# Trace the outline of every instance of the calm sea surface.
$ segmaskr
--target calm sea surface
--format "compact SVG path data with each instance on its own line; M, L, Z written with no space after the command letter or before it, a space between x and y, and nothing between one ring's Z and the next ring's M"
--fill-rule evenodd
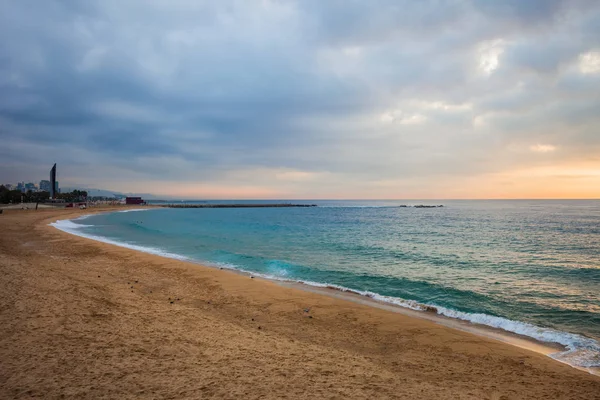
M121 212L96 215L77 220L54 224L63 230L155 253L248 271L277 279L296 280L316 285L329 284L359 291L381 300L417 309L427 305L436 306L440 314L497 327L545 341L563 343L569 350L554 357L578 366L600 366L600 201L300 201L320 205L314 208L184 209L154 209L141 212ZM443 208L398 207L399 205L444 204Z

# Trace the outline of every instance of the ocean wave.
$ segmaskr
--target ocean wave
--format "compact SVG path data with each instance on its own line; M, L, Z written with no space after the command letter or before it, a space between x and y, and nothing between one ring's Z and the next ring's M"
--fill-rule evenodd
M600 344L596 340L579 335L541 327L532 324L484 314L462 312L442 307L433 306L437 308L437 313L441 315L495 328L532 338L541 342L552 343L557 343L564 346L567 350L562 352L558 352L550 355L553 358L580 367L596 367L600 366Z
M502 330L534 339L541 342L552 343L558 343L567 349L550 355L554 359L574 366L588 368L600 366L600 342L584 336L542 327L527 323L481 313L470 313L455 310L433 304L423 303L412 300L382 295L374 292L354 289L334 284L297 279L291 279L280 275L264 274L244 269L237 265L226 263L201 261L157 248L132 244L82 232L80 228L89 227L93 225L77 224L70 220L62 220L49 224L59 230L97 241L168 258L199 263L209 266L228 269L271 280L283 282L297 283L320 288L326 288L354 294L370 298L377 301L418 311L433 312L446 317L457 319Z
M192 261L188 257L173 253L168 252L161 249L147 246L142 246L114 240L101 236L85 233L80 230L81 228L94 226L92 225L86 225L73 223L71 220L60 220L53 223L50 223L50 225L62 231L78 236L117 246L126 248L151 254L184 261Z
M92 227L93 225L80 224L72 222L75 220L62 220L49 224L52 226L64 231L71 230L75 230L87 227ZM77 220L84 219L82 218L78 218Z
M144 209L131 209L118 211L116 212L122 213L135 212L144 211L148 211L152 209L146 208Z

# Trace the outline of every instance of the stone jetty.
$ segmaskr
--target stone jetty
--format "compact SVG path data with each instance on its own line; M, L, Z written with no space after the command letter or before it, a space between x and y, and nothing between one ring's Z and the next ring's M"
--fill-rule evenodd
M302 204L280 203L258 203L254 204L250 203L224 204L188 204L182 203L184 204L168 204L160 205L161 207L174 208L274 208L297 207L317 207L317 204Z

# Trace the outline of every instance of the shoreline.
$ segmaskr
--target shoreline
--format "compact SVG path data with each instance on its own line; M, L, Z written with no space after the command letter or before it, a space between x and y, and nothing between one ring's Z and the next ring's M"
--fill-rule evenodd
M138 398L143 397L196 398L200 397L233 398L435 398L492 399L533 398L600 398L600 379L535 352L419 318L334 295L328 295L200 265L152 255L72 235L47 225L52 221L126 209L124 207L102 209L15 211L0 216L0 265L2 269L0 284L0 397Z
M552 360L600 377L600 367L585 367L571 364L552 355L568 351L568 347L558 342L543 341L530 336L509 331L504 329L441 314L434 310L425 309L421 310L375 298L370 294L361 293L357 290L324 283L283 279L272 277L233 267L221 267L215 264L192 259L164 251L153 251L146 247L119 242L107 238L78 233L63 229L52 223L49 225L60 231L65 232L71 235L135 251L184 262L198 267L216 269L275 283L283 287L288 287L332 297L397 313L413 318L427 320L446 327L466 332L528 350L547 356ZM124 212L147 211L152 208L132 208L125 210L107 212ZM84 215L75 218L58 220L55 222L83 219L96 213L84 213ZM418 303L422 306L436 308ZM593 339L582 336L587 339Z

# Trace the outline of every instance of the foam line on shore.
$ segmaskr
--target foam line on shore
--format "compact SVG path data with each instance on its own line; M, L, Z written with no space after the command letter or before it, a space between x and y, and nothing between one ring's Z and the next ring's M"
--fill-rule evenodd
M89 217L89 215L85 215L85 216L71 220L59 220L49 224L52 226L62 231L78 236L113 245L164 257L185 261L194 261L186 257L178 254L172 253L156 248L131 244L117 241L101 236L84 233L79 229L86 227L90 227L94 225L77 224L72 221L79 220Z
M552 358L576 367L591 368L600 366L600 344L596 340L579 335L541 327L531 324L485 314L463 312L431 304L417 302L417 301L382 295L374 292L357 290L338 285L302 280L296 280L265 274L258 273L242 269L238 267L224 264L215 264L217 265L263 278L276 281L297 283L320 288L331 289L363 296L381 302L421 312L434 312L439 315L501 330L533 339L545 343L555 343L564 346L567 350L549 354Z
M81 228L94 226L74 223L73 221L85 219L91 215L86 215L72 220L59 220L49 224L64 232L105 243L164 257L190 262L212 267L227 269L274 281L296 283L319 288L331 289L363 296L381 302L417 311L428 312L434 312L443 316L493 328L520 335L545 343L556 343L564 346L567 350L550 354L550 357L575 367L586 368L600 367L600 343L593 339L584 336L542 327L527 323L485 314L463 312L435 305L383 295L368 291L363 291L332 284L296 279L291 279L274 275L259 273L241 268L236 265L224 263L205 262L174 253L168 252L158 248L136 245L82 232ZM127 210L119 212L135 211L137 210ZM148 209L141 209L138 211L145 211Z

